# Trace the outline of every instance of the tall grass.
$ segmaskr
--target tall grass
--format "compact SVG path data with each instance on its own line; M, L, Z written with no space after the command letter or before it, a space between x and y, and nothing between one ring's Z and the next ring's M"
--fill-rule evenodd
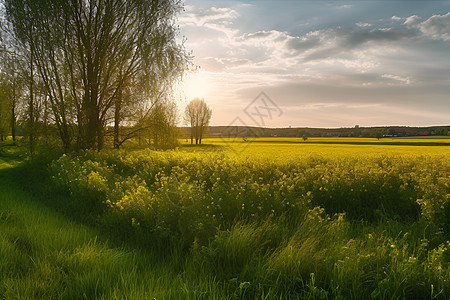
M126 245L106 236L99 230L70 220L39 202L36 198L25 192L10 178L14 175L9 171L0 173L0 297L6 299L166 299L190 299L209 298L209 295L224 295L211 274L191 270L189 261L178 250L170 251L170 256L148 249L144 251Z

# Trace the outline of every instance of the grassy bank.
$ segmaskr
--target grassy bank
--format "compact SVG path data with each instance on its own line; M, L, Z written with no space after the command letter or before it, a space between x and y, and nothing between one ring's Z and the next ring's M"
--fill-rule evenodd
M75 221L70 221L67 215L63 215L43 204L42 193L34 196L30 193L41 189L28 186L25 192L15 178L18 172L5 167L0 172L0 298L5 299L186 299L198 299L207 296L223 294L210 274L206 274L198 268L193 268L190 262L174 248L163 252L148 248L144 251L123 243L91 226L87 226ZM61 202L65 200L59 196L49 193L46 197L54 197Z

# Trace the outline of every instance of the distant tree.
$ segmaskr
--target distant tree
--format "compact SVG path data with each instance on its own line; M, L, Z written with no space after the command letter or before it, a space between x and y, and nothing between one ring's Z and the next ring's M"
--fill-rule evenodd
M377 131L376 135L374 136L379 140L383 137L383 133L381 131Z
M191 143L192 145L195 138L195 144L201 144L203 135L206 129L209 124L212 114L212 110L208 106L204 100L204 99L195 98L188 104L185 110L185 119L188 124L190 124L191 130Z
M370 132L372 131L368 129L364 129L363 131L362 129L361 136L364 137L372 137L374 136L372 132Z
M303 141L306 141L308 138L309 137L305 134L304 133L302 137Z

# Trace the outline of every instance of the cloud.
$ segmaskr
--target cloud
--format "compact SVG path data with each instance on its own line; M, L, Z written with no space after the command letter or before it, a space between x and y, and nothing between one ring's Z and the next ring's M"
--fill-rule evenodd
M441 39L446 41L450 40L450 12L446 13L448 14L442 15L434 15L422 22L423 19L415 15L408 17L404 23L405 26L409 28L414 28L420 30L422 34L430 38L435 39Z
M295 36L297 37L292 37L287 41L286 46L288 50L290 50L298 52L305 51L320 46L321 42L320 41L320 37L318 36L311 36L301 37Z
M206 71L215 72L220 72L229 69L245 65L250 63L251 62L247 59L243 59L225 58L209 57L205 57L207 58L203 58L199 59L199 63L201 63L202 68L206 70Z
M426 35L431 37L435 39L439 39L440 38L446 40L450 40L450 12L445 15L434 15L425 21L420 24L419 26L422 32Z
M408 77L403 77L396 75L388 74L384 74L380 77L393 80L397 82L401 82L401 83L409 85L411 82L410 78Z
M219 8L215 7L203 8L200 7L198 8L191 6L185 6L185 13L180 17L180 21L187 24L192 23L198 26L202 26L206 24L229 24L229 21L235 19L240 15L236 11L230 8Z
M431 18L425 21L416 16L412 16L406 19L404 26L381 28L374 28L372 24L361 22L354 24L357 26L343 28L339 27L316 30L300 35L294 35L288 32L273 29L243 32L236 24L239 13L235 9L218 7L204 8L198 8L188 7L184 22L204 33L196 43L216 49L215 53L222 53L214 59L210 55L205 57L202 62L208 70L224 71L229 68L242 67L260 68L265 67L269 69L273 66L289 69L298 68L300 64L312 62L316 63L321 61L329 65L339 65L351 69L365 71L377 65L373 55L378 51L393 49L403 41L420 35L422 31L442 33L443 29L437 25L444 22L439 18ZM241 60L241 64L229 63L231 58ZM206 52L203 47L197 51ZM422 26L424 28L419 31L418 26Z
M332 65L337 65L356 70L365 71L378 65L375 56L382 52L394 51L402 41L417 34L415 30L404 28L389 28L373 29L365 27L356 27L348 29L337 28L318 30L307 34L303 36L288 36L284 49L285 53L285 57L295 57L298 63L312 63L316 64L322 62Z
M396 16L379 19L371 24L357 21L366 19L357 19L340 26L325 25L315 28L310 26L307 32L294 27L267 27L265 23L248 25L248 20L237 5L232 8L188 8L181 25L188 38L187 49L194 49L195 61L208 75L215 92L204 96L222 111L227 104L230 111L263 90L287 110L291 107L300 106L314 111L330 110L367 109L377 103L388 106L395 102L398 106L413 107L425 111L431 102L441 108L433 110L438 113L449 109L448 94L450 90L450 76L446 67L450 62L450 58L445 50L448 41L450 13L423 18L413 15L405 19ZM441 39L445 43L429 43L430 39ZM320 107L310 103L320 103ZM224 123L231 120L223 119Z
M414 35L414 32L400 28L384 28L380 29L376 29L368 30L364 29L355 31L350 33L346 41L350 47L355 47L366 43L373 42L381 43L382 42L392 42L400 40Z
M361 22L359 22L355 24L359 27L371 27L372 25L372 24Z
M412 15L412 16L406 18L404 25L405 25L410 28L416 28L420 23L422 19L416 15Z
M255 41L258 43L270 41L273 42L277 42L284 41L288 36L288 34L280 31L275 30L271 30L269 31L259 31L251 33L247 33L240 36L236 38L236 41L241 42L251 41Z

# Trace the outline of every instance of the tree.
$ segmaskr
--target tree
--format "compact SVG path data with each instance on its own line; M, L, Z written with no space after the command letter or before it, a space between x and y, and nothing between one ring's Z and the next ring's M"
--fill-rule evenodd
M204 100L204 99L195 98L188 104L185 110L185 119L188 124L190 124L191 130L191 145L194 139L196 144L201 144L203 135L206 129L209 124L212 114L212 110L208 106Z
M2 78L1 77L0 88L0 140L2 141L8 136L10 121L9 123L10 117L9 113L10 115L9 98L8 96L9 92L9 86L6 81Z
M377 131L376 135L374 136L378 139L376 140L380 140L383 136L383 133L381 131Z
M151 141L152 141L155 148L168 148L172 147L177 144L176 131L176 108L174 103L169 103L159 102L154 105L149 115L147 120L143 121L148 124L148 129L147 131Z
M115 124L115 142L119 144L118 133L126 106L135 101L143 102L154 96L152 89L159 90L155 85L162 85L183 73L189 58L182 45L176 42L176 28L173 21L176 14L181 8L178 0L155 1L151 0L70 0L66 1L54 0L4 0L7 18L11 24L15 38L28 48L40 79L44 84L53 119L66 150L75 136L79 148L103 149L106 125L113 119ZM133 88L132 101L124 101L125 90ZM75 125L77 130L72 130Z
M5 47L2 47L1 56L1 66L2 70L0 74L0 88L1 98L0 100L3 110L2 114L3 116L1 121L3 124L2 128L9 128L9 132L14 142L16 139L16 123L17 121L19 104L24 92L23 88L24 78L23 66L20 65L20 61L14 53L10 53Z
M303 141L306 141L308 138L309 137L305 134L304 133L302 137Z

